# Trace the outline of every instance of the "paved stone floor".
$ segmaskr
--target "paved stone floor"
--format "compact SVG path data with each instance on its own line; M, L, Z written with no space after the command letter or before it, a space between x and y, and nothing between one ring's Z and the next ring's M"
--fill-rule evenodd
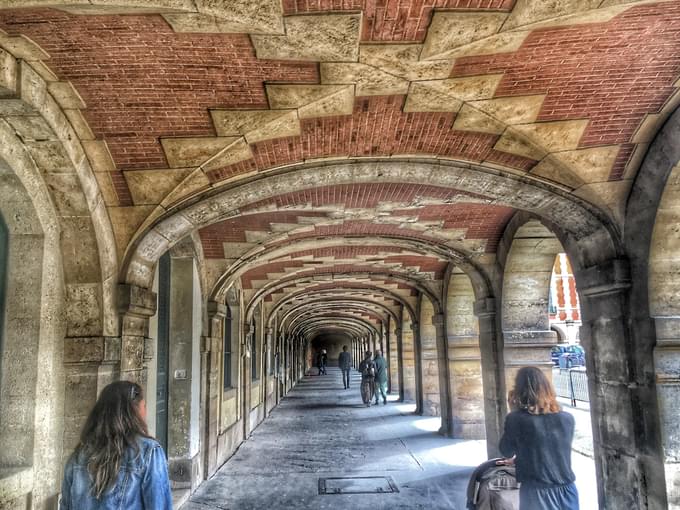
M359 394L359 373L353 372L352 389L343 390L339 369L330 366L327 376L306 376L212 479L203 484L191 497L182 510L314 509L465 509L465 488L470 474L476 465L486 460L485 442L444 439L436 434L439 419L413 416L414 405L396 403L393 395L387 406L363 407ZM390 476L398 487L399 493L353 494L319 494L319 478L356 477ZM589 489L579 487L583 501L594 496ZM592 468L592 459L590 465L575 467L581 471ZM582 504L581 510L588 510L597 506Z

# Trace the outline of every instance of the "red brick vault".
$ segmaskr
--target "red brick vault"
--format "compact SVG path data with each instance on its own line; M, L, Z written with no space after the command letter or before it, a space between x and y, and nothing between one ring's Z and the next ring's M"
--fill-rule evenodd
M603 296L602 274L620 276L630 230L626 216L632 187L652 142L680 103L680 1L400 0L91 0L67 4L56 0L0 1L0 134L14 170L34 169L46 197L58 212L61 258L67 262L64 305L73 316L67 343L68 372L80 381L92 354L127 377L143 379L154 355L147 346L158 302L159 259L169 252L189 301L201 296L201 404L201 433L202 463L182 457L178 473L211 474L260 417L250 412L274 393L277 399L298 379L289 372L281 390L267 353L285 350L289 369L302 367L307 346L320 334L346 334L355 352L381 341L392 350L393 386L419 402L420 410L440 414L449 433L467 419L493 442L504 417L505 377L553 341L546 313L548 293L540 290L558 253L568 251L575 275L561 282L554 300L576 306L576 279L585 275L590 305ZM488 376L479 415L455 418L451 409L466 407L446 374L455 372L481 392L481 375L462 366L467 355L484 364ZM650 481L665 479L647 466L615 465L616 444L602 445L602 473L625 472L633 493L655 492ZM639 391L651 366L629 360L611 380L617 391ZM253 366L233 366L243 387L233 392L215 384L228 370L216 354L243 360L252 352ZM617 354L637 343L621 332L608 337L596 324L591 328L599 343ZM646 427L630 420L639 440L633 451L644 463L658 445L643 444ZM618 439L618 425L602 410L600 437ZM242 430L219 437L216 429L243 419ZM67 417L63 436L74 439L79 417ZM609 395L609 378L598 378L598 395ZM602 475L602 493L617 498L606 476ZM644 393L615 401L656 401ZM247 373L258 368L263 379L258 388ZM28 497L39 506L54 490ZM589 328L586 306L577 317ZM223 342L233 331L234 351ZM99 255L82 263L80 252ZM79 346L94 346L81 359ZM606 365L608 356L588 358ZM640 471L648 478L630 481Z

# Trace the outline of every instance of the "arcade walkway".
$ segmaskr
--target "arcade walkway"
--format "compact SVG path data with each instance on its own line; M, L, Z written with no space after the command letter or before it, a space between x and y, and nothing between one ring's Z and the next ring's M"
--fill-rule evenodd
M212 479L206 482L193 494L182 510L267 509L461 509L465 509L465 490L472 468L486 459L484 441L459 441L442 438L436 434L439 419L413 417L413 405L390 402L386 406L363 407L359 393L359 373L353 372L353 388L343 391L339 369L330 367L326 376L309 376L303 379ZM399 493L345 494L320 494L320 479L342 477L390 477L398 488ZM390 490L389 483L379 479L367 480L327 480L327 493L336 488L363 491L382 486L384 490Z

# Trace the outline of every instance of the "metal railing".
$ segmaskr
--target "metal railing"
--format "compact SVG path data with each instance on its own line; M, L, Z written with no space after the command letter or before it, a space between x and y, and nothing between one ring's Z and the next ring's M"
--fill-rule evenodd
M589 402L587 374L584 370L570 369L561 369L557 370L553 370L553 383L558 397L570 398L572 406L576 406L576 401Z

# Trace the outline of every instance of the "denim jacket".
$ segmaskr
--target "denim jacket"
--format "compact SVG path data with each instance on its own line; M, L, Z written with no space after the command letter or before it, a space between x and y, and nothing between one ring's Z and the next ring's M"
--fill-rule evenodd
M139 453L130 447L124 455L116 482L97 500L92 493L92 479L87 467L87 460L83 454L72 455L66 466L62 486L60 510L172 510L172 500L169 482L167 463L162 447L155 440L147 438L138 438Z

